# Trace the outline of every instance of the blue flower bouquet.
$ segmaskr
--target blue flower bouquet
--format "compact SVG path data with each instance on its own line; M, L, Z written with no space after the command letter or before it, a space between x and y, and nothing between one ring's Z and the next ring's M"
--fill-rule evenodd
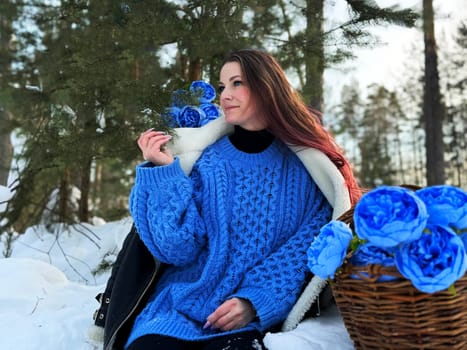
M467 255L466 251L467 235L467 193L459 188L447 184L420 189L394 186L382 186L366 193L355 206L340 218L325 225L308 249L308 265L312 273L330 280L335 299L347 329L357 349L467 349L467 283Z
M213 120L217 119L221 114L220 106L213 102L216 96L215 88L210 84L201 80L197 80L192 82L188 90L176 90L172 93L170 106L164 110L163 117L170 127L195 128L203 126Z

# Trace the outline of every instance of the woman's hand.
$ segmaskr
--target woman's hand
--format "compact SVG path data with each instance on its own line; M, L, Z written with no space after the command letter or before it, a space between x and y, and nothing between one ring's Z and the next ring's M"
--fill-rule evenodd
M169 164L173 162L174 158L170 152L165 146L172 137L161 131L154 131L153 129L149 129L141 134L137 142L140 149L141 149L142 153L144 159L153 163L156 165L165 165Z
M226 301L217 308L212 314L208 316L204 329L210 327L216 329L220 329L223 331L228 331L244 327L256 317L254 308L251 303L247 300L239 298L233 298Z

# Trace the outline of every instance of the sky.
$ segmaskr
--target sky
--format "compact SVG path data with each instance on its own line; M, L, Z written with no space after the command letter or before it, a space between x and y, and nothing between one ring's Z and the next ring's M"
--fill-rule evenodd
M102 348L102 344L94 337L92 316L99 303L93 297L103 291L110 272L95 275L91 272L103 261L113 262L131 225L130 217L119 221L106 223L101 222L97 225L82 224L71 227L68 232L59 227L59 233L48 232L43 226L30 227L25 233L15 239L11 247L12 252L10 258L3 258L6 247L6 235L0 235L0 279L2 283L0 290L0 349L31 350L96 350ZM337 309L333 308L323 312L321 317L304 321L293 331L285 333L266 334L265 343L269 350L354 350L352 344ZM7 187L0 186L0 202L8 200L12 195Z
M406 60L418 59L423 63L423 57L413 57L412 44L423 39L421 30L417 28L407 28L394 25L386 25L372 28L371 32L378 36L383 45L373 48L355 50L356 58L337 68L327 70L324 76L327 107L330 107L338 101L343 84L349 85L356 80L361 90L365 94L366 87L372 84L379 84L384 85L390 89L394 89L403 78ZM440 46L453 35L461 20L467 21L467 0L433 0L435 16L435 29L437 42ZM420 12L423 0L406 0L402 1L386 0L377 0L376 3L381 7L397 5L403 8L411 8ZM333 6L328 8L328 16L346 11L343 0L335 0Z

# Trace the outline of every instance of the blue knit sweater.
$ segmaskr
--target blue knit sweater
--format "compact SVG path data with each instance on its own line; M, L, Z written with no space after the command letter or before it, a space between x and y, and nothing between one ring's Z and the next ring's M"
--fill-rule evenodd
M207 317L225 301L234 297L244 298L250 301L256 310L257 318L245 328L233 332L257 329L262 331L283 321L299 296L307 270L306 251L319 228L331 219L331 207L294 153L277 139L263 152L250 154L237 150L225 136L206 149L195 165L189 177L184 174L177 159L170 165L155 167L137 166L135 183L130 196L130 210L141 238L153 255L169 265L159 281L147 305L137 317L127 343L146 334L160 334L188 340L203 340L223 334L220 330L202 329Z

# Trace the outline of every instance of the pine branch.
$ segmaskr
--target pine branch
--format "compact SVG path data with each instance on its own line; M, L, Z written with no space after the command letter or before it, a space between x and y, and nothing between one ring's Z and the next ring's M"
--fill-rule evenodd
M410 9L401 9L397 6L395 6L384 8L379 7L375 1L371 0L346 0L350 7L352 12L353 12L358 16L351 22L358 23L378 23L385 22L413 28L416 20L421 17Z

